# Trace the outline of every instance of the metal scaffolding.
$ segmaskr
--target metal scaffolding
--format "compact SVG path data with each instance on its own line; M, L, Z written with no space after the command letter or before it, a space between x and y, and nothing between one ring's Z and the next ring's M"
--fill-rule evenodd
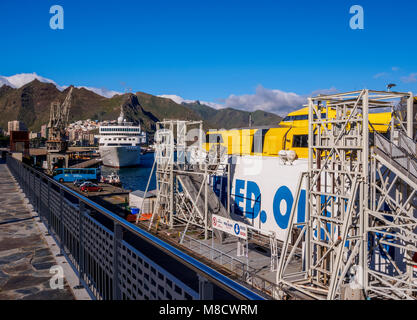
M307 188L307 209L304 223L296 223L295 215L297 204L292 208L286 240L282 249L277 272L277 282L280 288L278 295L297 293L315 299L351 299L370 298L415 299L417 290L417 271L416 267L417 243L416 229L417 225L416 204L417 174L416 145L413 139L415 124L412 93L403 93L364 90L354 92L309 98L309 171L300 177L295 204L298 203L303 180ZM391 111L392 121L384 134L378 133L374 127L382 125L369 123L369 113ZM303 262L298 270L288 269L289 262L302 252ZM291 234L299 233L295 242L291 244Z
M157 195L156 204L149 225L150 229L155 222L164 224L170 228L179 227L184 228L182 234L185 235L188 228L192 225L203 229L206 240L211 229L211 217L213 213L226 217L230 217L230 183L229 166L225 149L219 146L207 152L203 149L204 132L201 121L166 120L158 123L155 138L155 145L156 149L154 166L156 169ZM228 185L226 206L223 205L210 186L210 176L219 176L226 177ZM221 233L215 230L214 231L218 238L222 239Z

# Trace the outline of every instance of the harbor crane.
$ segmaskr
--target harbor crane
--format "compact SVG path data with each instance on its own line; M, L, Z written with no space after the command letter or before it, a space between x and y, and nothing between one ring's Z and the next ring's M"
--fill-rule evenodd
M51 103L50 112L50 119L48 125L48 139L46 143L47 149L47 153L48 171L51 172L58 162L62 162L63 159L65 163L64 167L68 167L68 158L66 154L68 147L68 143L65 136L66 134L66 127L68 126L68 122L71 105L72 94L73 90L73 86L71 86L69 91L62 105L59 101L55 101Z

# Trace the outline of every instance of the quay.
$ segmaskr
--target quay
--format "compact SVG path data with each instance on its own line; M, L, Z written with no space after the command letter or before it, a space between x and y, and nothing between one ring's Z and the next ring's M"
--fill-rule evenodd
M33 300L41 299L56 300L71 300L75 298L66 280L64 289L51 289L50 284L51 277L50 268L58 264L46 241L44 234L37 225L38 215L32 211L31 207L7 167L4 160L0 160L0 300L16 299Z
M106 191L84 194L72 184L61 183L7 154L7 166L47 229L58 244L61 252L76 274L79 282L93 299L104 300L135 299L193 300L244 299L296 299L340 300L371 299L416 299L417 287L416 205L417 167L414 114L417 109L412 94L364 90L309 99L308 126L304 128L308 138L308 157L294 164L286 151L279 167L286 171L295 167L299 180L292 190L281 187L275 192L273 210L261 210L259 186L251 180L251 185L259 188L241 193L245 186L236 187L238 180L244 184L247 173L239 172L239 162L229 158L226 148L219 142L203 152L203 146L186 145L189 132L202 132L202 121L167 120L157 123L156 155L146 190L137 195L139 214L126 216L127 190L108 186ZM392 123L386 132L373 127L369 110L384 109L389 105L394 109L393 99L397 99L403 116L398 123ZM154 172L157 189L152 199L146 195ZM323 113L323 99L334 108ZM246 215L238 204L244 201L238 198L245 198ZM280 194L279 190L289 190L288 199ZM177 132L177 139L172 139L172 132Z
M68 182L64 182L63 185L82 195L107 209L125 219L129 213L126 209L129 203L128 202L129 194L131 191L119 187L104 183L98 183L99 186L103 188L103 190L98 192L81 192L79 188L72 183Z
M203 261L197 259L148 231L128 222L120 216L87 197L55 181L46 175L8 155L7 166L51 235L59 245L62 254L77 276L79 282L92 299L103 300L137 299L188 300L203 299L207 300L218 299L227 299L262 300L266 297L253 288L225 275Z

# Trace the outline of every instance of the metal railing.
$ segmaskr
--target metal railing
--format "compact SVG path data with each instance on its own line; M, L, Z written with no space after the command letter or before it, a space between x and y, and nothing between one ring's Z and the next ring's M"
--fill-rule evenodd
M400 131L397 133L399 134L398 139L398 146L402 148L410 154L410 155L415 157L417 153L417 142L412 139L405 134L404 132Z
M263 297L243 286L146 231L128 222L112 212L29 166L7 155L7 165L31 204L59 245L62 253L67 259L79 277L80 284L86 288L92 298L105 300L118 299L199 299L202 279L204 283L211 283L222 288L232 296L242 299L264 299Z
M208 244L184 234L181 231L180 238L183 237L183 245L196 253L209 259L220 266L229 270L237 276L239 280L248 284L253 288L262 292L272 297L278 290L277 284L266 279L258 275L258 270L248 265L247 262L244 262Z
M181 232L180 233L180 238L184 237L183 238L183 245L193 251L199 254L208 258L220 266L226 268L231 271L237 273L239 270L239 276L243 276L245 271L249 271L249 269L253 269L245 263L226 253L222 252L222 251L192 237Z
M407 176L410 176L410 173L416 180L417 176L417 161L415 157L414 158L415 153L408 153L412 152L413 148L403 135L400 135L401 147L397 146L393 143L380 134L376 133L375 136L375 146L381 150L385 155L389 157L389 161L395 165L400 165L407 172Z

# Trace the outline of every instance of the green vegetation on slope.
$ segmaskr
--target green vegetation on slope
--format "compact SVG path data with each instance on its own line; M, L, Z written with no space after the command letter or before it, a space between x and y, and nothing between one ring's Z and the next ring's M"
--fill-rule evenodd
M73 88L72 103L69 118L70 122L89 119L96 120L114 120L119 117L121 104L127 119L141 125L147 131L152 133L155 129L155 122L167 119L194 120L204 120L204 128L223 128L228 129L232 128L247 127L249 123L249 112L230 108L217 110L198 102L178 104L170 99L158 97L141 92L117 95L111 98L106 98L84 88ZM53 84L40 82L35 80L20 88L15 89L5 86L0 87L0 113L4 116L0 117L0 127L7 129L7 122L13 120L19 120L24 122L30 131L39 131L41 126L48 123L51 101L64 101L69 88L61 92ZM277 125L281 118L274 114L256 110L252 114L253 126L270 125Z

